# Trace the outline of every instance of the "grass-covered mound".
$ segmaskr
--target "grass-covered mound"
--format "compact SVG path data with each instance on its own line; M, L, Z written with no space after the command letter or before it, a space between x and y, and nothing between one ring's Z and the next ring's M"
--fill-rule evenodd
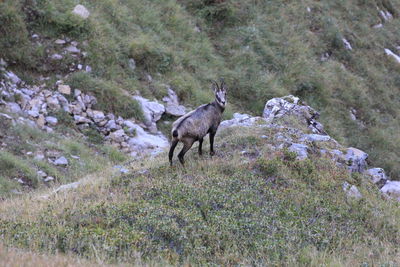
M292 152L274 150L269 138L261 138L261 134L270 136L274 133L268 128L250 129L229 129L215 141L219 144L217 155L211 160L207 155L200 159L194 149L188 153L186 169L179 166L170 168L165 155L157 159L133 164L131 173L123 176L107 173L97 175L101 179L93 180L77 190L55 195L44 201L32 196L6 201L0 205L0 236L5 244L50 253L60 252L71 253L100 262L124 262L147 261L160 264L179 264L183 263L233 265L239 264L310 265L330 264L347 265L351 264L386 265L399 265L399 226L400 210L397 202L384 200L376 187L361 175L351 175L344 169L339 168L328 158L312 158L302 161L296 160ZM344 181L357 185L364 197L360 200L348 198L342 188Z

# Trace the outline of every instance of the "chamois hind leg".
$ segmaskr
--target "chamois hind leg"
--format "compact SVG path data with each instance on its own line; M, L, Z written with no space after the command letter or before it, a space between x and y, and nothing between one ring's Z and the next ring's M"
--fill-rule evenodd
M198 152L201 157L202 154L202 150L203 138L201 138L200 137L199 142Z
M172 161L174 150L177 145L179 141L178 139L174 138L172 141L169 153L169 160L171 167L172 165Z
M215 153L214 150L213 146L214 148L214 138L216 133L211 132L209 133L210 143L210 154L212 157Z
M182 141L184 144L184 146L178 155L178 158L181 164L184 165L184 156L186 153L192 146L194 142L194 140L192 139L185 139L187 140L182 140Z

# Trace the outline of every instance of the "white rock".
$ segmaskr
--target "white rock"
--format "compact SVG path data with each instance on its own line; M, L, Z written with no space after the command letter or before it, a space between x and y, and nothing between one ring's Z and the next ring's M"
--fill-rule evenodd
M17 103L13 102L7 102L5 106L5 109L10 112L13 113L18 113L16 114L22 113L22 109L21 108Z
M312 142L326 142L332 139L331 138L331 137L327 135L311 134L306 134L302 136L301 140L306 140Z
M73 10L72 13L77 15L84 19L87 19L90 15L90 13L85 6L78 4L80 5L76 5Z
M381 191L382 192L400 201L400 181L387 181L385 185L380 189Z
M384 50L387 56L388 55L390 57L391 57L396 60L397 63L400 63L400 56L399 56L394 53L389 49L385 48Z
M60 84L59 86L58 84L58 91L63 94L70 95L71 93L71 89L69 85Z
M381 23L371 26L375 29L382 28L383 26L383 24Z
M133 98L138 101L142 108L143 113L145 121L144 121L146 126L150 129L150 131L154 133L157 132L156 124L155 123L160 119L162 115L165 111L165 107L157 102L149 100L139 96L134 96Z
M95 122L98 123L104 120L105 116L103 112L102 111L94 110L92 112L93 117L92 117Z
M376 184L382 181L386 181L387 179L387 177L384 170L381 168L373 168L366 170L366 172L365 173L372 177L371 178L372 182Z
M71 189L75 189L79 187L78 186L82 183L78 181L78 182L71 183L69 184L63 185L54 190L53 193L57 193L63 191Z
M55 178L51 176L49 176L45 178L44 181L44 182L48 182L56 180L55 179Z
M356 148L350 147L349 149L348 147L345 157L349 170L353 172L363 172L367 166L366 158L367 159L368 158L368 154Z
M56 60L60 60L64 57L62 55L55 53L57 54L53 54L51 57L51 59Z
M132 58L131 57L128 61L128 65L131 70L135 70L136 68L136 63L134 59Z
M57 110L61 107L59 102L57 98L52 96L51 96L47 98L46 99L47 104L50 109Z
M10 71L6 71L5 74L5 78L10 80L13 84L18 84L22 81L21 80L17 75Z
M388 11L379 10L379 13L384 20L387 21L391 20L393 18L392 14Z
M29 116L36 118L39 116L39 112L35 110L30 110L27 112Z
M235 113L233 115L233 119L229 120L222 121L219 127L219 130L226 129L224 128L239 126L243 127L262 126L266 126L267 122L265 118L259 117L253 117L249 115L245 114Z
M56 117L49 116L48 115L45 119L47 123L53 126L57 125L58 121Z
M358 199L362 198L362 195L358 189L355 185L350 185L349 183L345 182L343 184L343 189L348 197Z
M47 173L43 172L45 171L40 170L38 172L37 170L37 175L43 178L44 178L48 176Z
M343 43L346 50L352 50L352 47L349 41L344 38L342 38Z
M118 130L109 134L109 136L112 141L120 143L124 141L124 138L126 135L123 129L119 129L121 130Z
M75 53L76 54L80 53L80 49L79 49L76 47L71 45L67 47L66 46L65 50L71 53Z
M290 147L288 149L289 151L294 152L297 154L297 159L302 160L307 158L308 156L308 146L303 144L293 143L292 143Z
M92 121L87 118L83 117L84 116L75 115L73 116L74 118L75 123L80 124L87 123L91 123Z
M79 89L75 89L74 92L74 96L75 98L81 95L81 91Z
M66 43L66 41L61 39L57 39L55 42L55 44L62 45Z
M68 164L68 160L63 156L62 156L58 158L54 161L55 166L56 165L63 166L67 166Z
M149 149L160 148L164 148L169 146L169 144L167 138L161 134L156 135L150 134L144 131L144 129L138 125L134 124L132 128L136 133L135 137L131 137L128 142L130 146L137 150Z

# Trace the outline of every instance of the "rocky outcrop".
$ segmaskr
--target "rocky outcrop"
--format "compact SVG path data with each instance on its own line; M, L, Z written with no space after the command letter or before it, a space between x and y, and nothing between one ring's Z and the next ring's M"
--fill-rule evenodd
M347 168L349 172L355 172L362 173L380 188L382 192L389 196L400 200L400 182L389 180L382 168L372 168L368 169L368 154L363 151L353 147L346 148L341 145L324 131L323 125L316 120L319 115L315 110L301 102L298 97L290 96L279 98L274 98L266 102L263 117L255 117L245 114L234 113L233 119L221 122L220 131L234 126L245 127L265 127L272 131L272 136L261 136L261 138L270 138L273 149L278 150L286 149L291 152L295 153L298 160L303 160L309 158L313 155L319 157L328 157L335 161L338 166ZM345 182L343 189L349 198L360 199L362 195L356 186ZM291 125L289 117L292 117L301 127Z
M4 79L0 80L1 92L0 105L3 105L6 110L14 114L19 114L20 118L17 121L10 117L10 122L15 123L20 121L39 128L49 132L53 132L53 127L57 126L59 122L56 116L50 114L56 114L59 110L63 110L70 115L76 125L81 129L92 127L98 130L100 134L104 136L105 141L121 150L134 156L143 155L147 153L154 154L161 152L164 147L168 146L168 142L165 136L158 132L155 124L161 117L165 110L164 106L156 102L150 101L141 97L136 97L141 103L144 110L148 127L154 134L147 133L142 127L133 121L124 119L111 113L106 114L102 111L93 109L97 102L96 98L89 94L84 93L76 88L73 93L73 100L69 101L64 95L71 97L72 93L72 89L61 81L57 82L56 86L57 90L52 91L41 87L25 85L18 76L11 72L7 72ZM58 159L52 162L56 165L66 166L69 163L62 159ZM173 98L170 103L177 103L177 99ZM174 96L171 91L170 95Z
M302 123L306 125L311 129L313 133L322 134L326 134L324 130L322 125L317 120L319 117L319 113L312 108L306 105L302 104L299 98L290 95L280 98L274 98L268 101L265 106L263 113L263 117L271 122L275 119L290 115L294 116Z
M134 99L140 103L143 112L145 125L147 126L150 132L155 133L157 132L157 129L156 122L161 119L161 117L165 111L165 107L161 104L155 101L151 101L140 96L134 96L133 99Z
M170 115L178 117L182 116L186 114L186 109L183 105L179 105L179 102L177 94L170 88L168 88L168 96L164 97L162 100L166 103L165 106L165 112Z

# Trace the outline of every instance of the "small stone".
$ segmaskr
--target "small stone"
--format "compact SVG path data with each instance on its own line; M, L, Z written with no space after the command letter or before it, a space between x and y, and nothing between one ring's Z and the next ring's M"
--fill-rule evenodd
M45 118L41 113L38 117L37 122L36 120L36 124L37 124L39 128L43 128L45 124Z
M36 118L39 116L39 112L35 110L31 110L27 112L29 116Z
M54 163L56 165L63 166L67 166L68 164L68 160L63 156L61 156L61 157L55 160Z
M86 73L87 72L91 72L92 70L92 69L88 64L85 68Z
M57 125L58 121L56 117L49 116L48 115L45 119L47 123L53 126Z
M366 170L366 172L364 172L370 176L373 183L376 184L381 182L382 181L386 181L387 179L387 177L384 170L381 168L373 168Z
M80 49L79 49L76 47L71 45L67 47L66 46L65 50L71 53L75 53L76 54L80 53Z
M45 182L50 182L55 180L55 178L51 176L49 176L45 178L44 181Z
M71 155L71 158L76 159L80 159L80 157L76 155Z
M58 91L63 94L70 95L71 93L71 89L69 85L65 85L61 84L59 85L58 86Z
M346 50L352 50L352 47L349 41L344 38L342 38L343 43Z
M51 59L56 60L61 60L63 58L62 55L58 54L53 54L51 57Z
M67 42L66 41L61 39L57 39L55 42L55 44L62 45L63 45Z
M37 170L37 175L41 177L42 178L44 178L48 176L47 173L43 172L45 171L40 170L38 172Z
M82 64L78 64L77 66L78 70L81 70L83 68Z
M74 92L74 96L75 98L81 95L81 91L79 89L75 89Z
M136 63L134 59L132 58L131 57L128 61L128 65L131 70L135 70L136 68Z
M358 189L355 185L350 185L349 183L345 182L343 184L343 189L348 197L358 199L362 198L362 195Z

